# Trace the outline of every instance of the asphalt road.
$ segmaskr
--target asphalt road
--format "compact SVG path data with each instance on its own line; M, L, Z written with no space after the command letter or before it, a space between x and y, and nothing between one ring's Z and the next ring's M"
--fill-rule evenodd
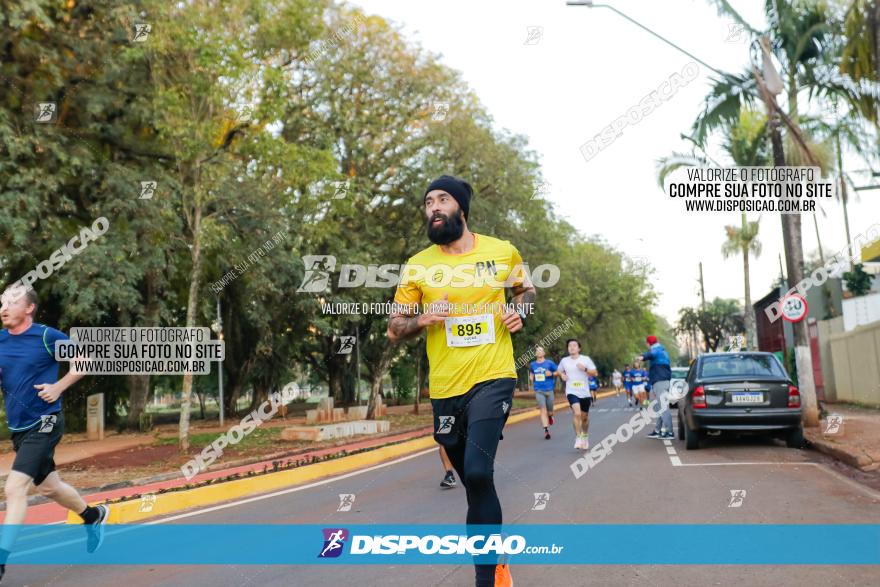
M536 418L507 427L496 460L495 479L507 523L724 524L880 523L880 494L832 471L809 451L786 449L783 443L769 438L713 439L698 451L686 451L680 439L670 442L644 438L647 429L622 445L581 479L575 480L568 465L577 457L570 415L567 409L558 415L552 440L544 440ZM465 522L464 489L440 490L442 469L435 449L387 464L265 498L244 500L169 517L163 523L236 524L278 523L343 525L360 523L453 524ZM90 587L295 585L300 586L473 586L473 569L470 565L420 566L339 565L331 568L311 566L78 566L10 566L2 585L79 585ZM671 586L740 585L778 587L786 586L879 585L880 569L872 566L809 566L755 565L751 566L653 565L516 566L511 569L516 586ZM599 401L591 413L590 439L594 444L632 416L621 397ZM687 535L658 536L649 544L621 544L620 549L679 549L690 554L713 545L690 542ZM337 512L341 492L357 495L351 512ZM550 492L550 501L545 510L533 511L535 492ZM729 507L731 490L747 491L740 507ZM818 550L822 544L792 544L792 549Z

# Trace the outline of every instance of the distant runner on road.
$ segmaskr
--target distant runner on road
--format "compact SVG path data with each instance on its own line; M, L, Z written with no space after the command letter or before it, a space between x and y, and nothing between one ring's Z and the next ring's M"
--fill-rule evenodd
M553 416L555 377L558 367L552 360L545 359L545 351L542 346L537 346L535 350L536 361L532 362L529 367L529 380L534 390L541 417L545 440L552 438L548 427L554 424Z
M563 358L559 364L559 373L562 380L566 382L566 397L569 402L573 415L573 424L576 436L575 449L587 450L589 446L588 436L589 420L589 411L592 400L592 396L589 387L589 376L598 374L596 367L590 357L580 355L581 345L576 339L568 339L567 346L569 355Z
M630 365L626 365L623 373L624 383L624 387L627 395L628 405L638 405L638 400L633 389L634 383L633 377L634 369Z
M615 368L612 374L612 384L615 389L616 396L619 396L622 390L622 376L620 372Z
M427 220L428 237L434 244L407 260L394 300L397 304L423 307L422 314L395 312L390 317L387 335L393 343L414 337L426 329L430 395L434 417L434 439L443 446L466 491L468 506L466 524L502 524L502 510L494 484L494 461L498 444L513 401L516 374L511 333L520 331L536 296L518 250L510 242L471 232L467 224L472 188L466 181L450 176L442 176L428 186L421 203ZM509 587L512 581L507 563L494 565L475 565L476 587ZM504 308L506 288L510 289L512 309ZM443 267L451 269L451 282L444 277ZM498 309L479 310L485 306Z
M4 329L0 331L0 384L4 395L6 414L15 456L11 469L5 483L6 508L3 531L0 537L0 580L5 573L6 562L13 548L20 525L25 522L30 486L34 485L39 493L80 516L86 525L88 553L94 552L102 543L109 510L106 505L88 506L73 487L63 482L55 469L54 452L63 435L64 427L61 394L84 376L71 371L58 380L59 363L55 359L54 342L69 339L64 333L33 321L38 305L38 297L32 286L14 285L7 288L0 298L0 315Z

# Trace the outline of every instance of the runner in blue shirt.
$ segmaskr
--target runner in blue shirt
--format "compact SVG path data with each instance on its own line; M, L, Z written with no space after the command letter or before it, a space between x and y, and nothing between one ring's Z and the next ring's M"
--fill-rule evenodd
M81 378L81 374L69 373L58 380L59 365L55 358L54 342L69 339L63 332L33 321L39 300L33 288L19 284L8 287L0 298L0 315L4 329L0 330L0 385L3 391L8 425L11 432L15 457L5 484L6 511L0 545L0 579L5 572L5 563L13 547L20 525L24 523L28 504L27 497L32 483L40 493L79 515L87 526L87 552L94 552L101 544L109 510L106 505L88 506L73 487L63 482L55 469L54 451L63 434L64 425L61 401L62 393Z
M626 391L627 397L628 405L637 405L633 390L633 368L629 365L627 365L624 370L623 375L624 383L624 387Z
M529 366L529 380L533 387L541 414L541 421L544 431L544 437L549 440L551 436L548 427L554 423L553 417L555 376L559 366L551 360L545 359L545 352L542 346L537 346L535 350L536 361L531 362Z

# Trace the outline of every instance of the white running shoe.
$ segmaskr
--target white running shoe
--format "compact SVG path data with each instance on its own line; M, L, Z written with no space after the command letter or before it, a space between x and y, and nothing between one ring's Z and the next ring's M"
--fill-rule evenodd
M574 449L578 450L582 448L582 438L579 436L577 436L574 445Z
M589 444L588 435L584 435L582 438L582 450L588 450L589 448Z

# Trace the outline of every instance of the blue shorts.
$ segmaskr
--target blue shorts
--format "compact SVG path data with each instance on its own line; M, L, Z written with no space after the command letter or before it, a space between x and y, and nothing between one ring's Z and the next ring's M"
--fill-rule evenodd
M593 398L589 397L584 398L580 398L572 394L567 394L566 397L571 407L572 405L579 404L582 412L587 413L589 412L590 406Z

